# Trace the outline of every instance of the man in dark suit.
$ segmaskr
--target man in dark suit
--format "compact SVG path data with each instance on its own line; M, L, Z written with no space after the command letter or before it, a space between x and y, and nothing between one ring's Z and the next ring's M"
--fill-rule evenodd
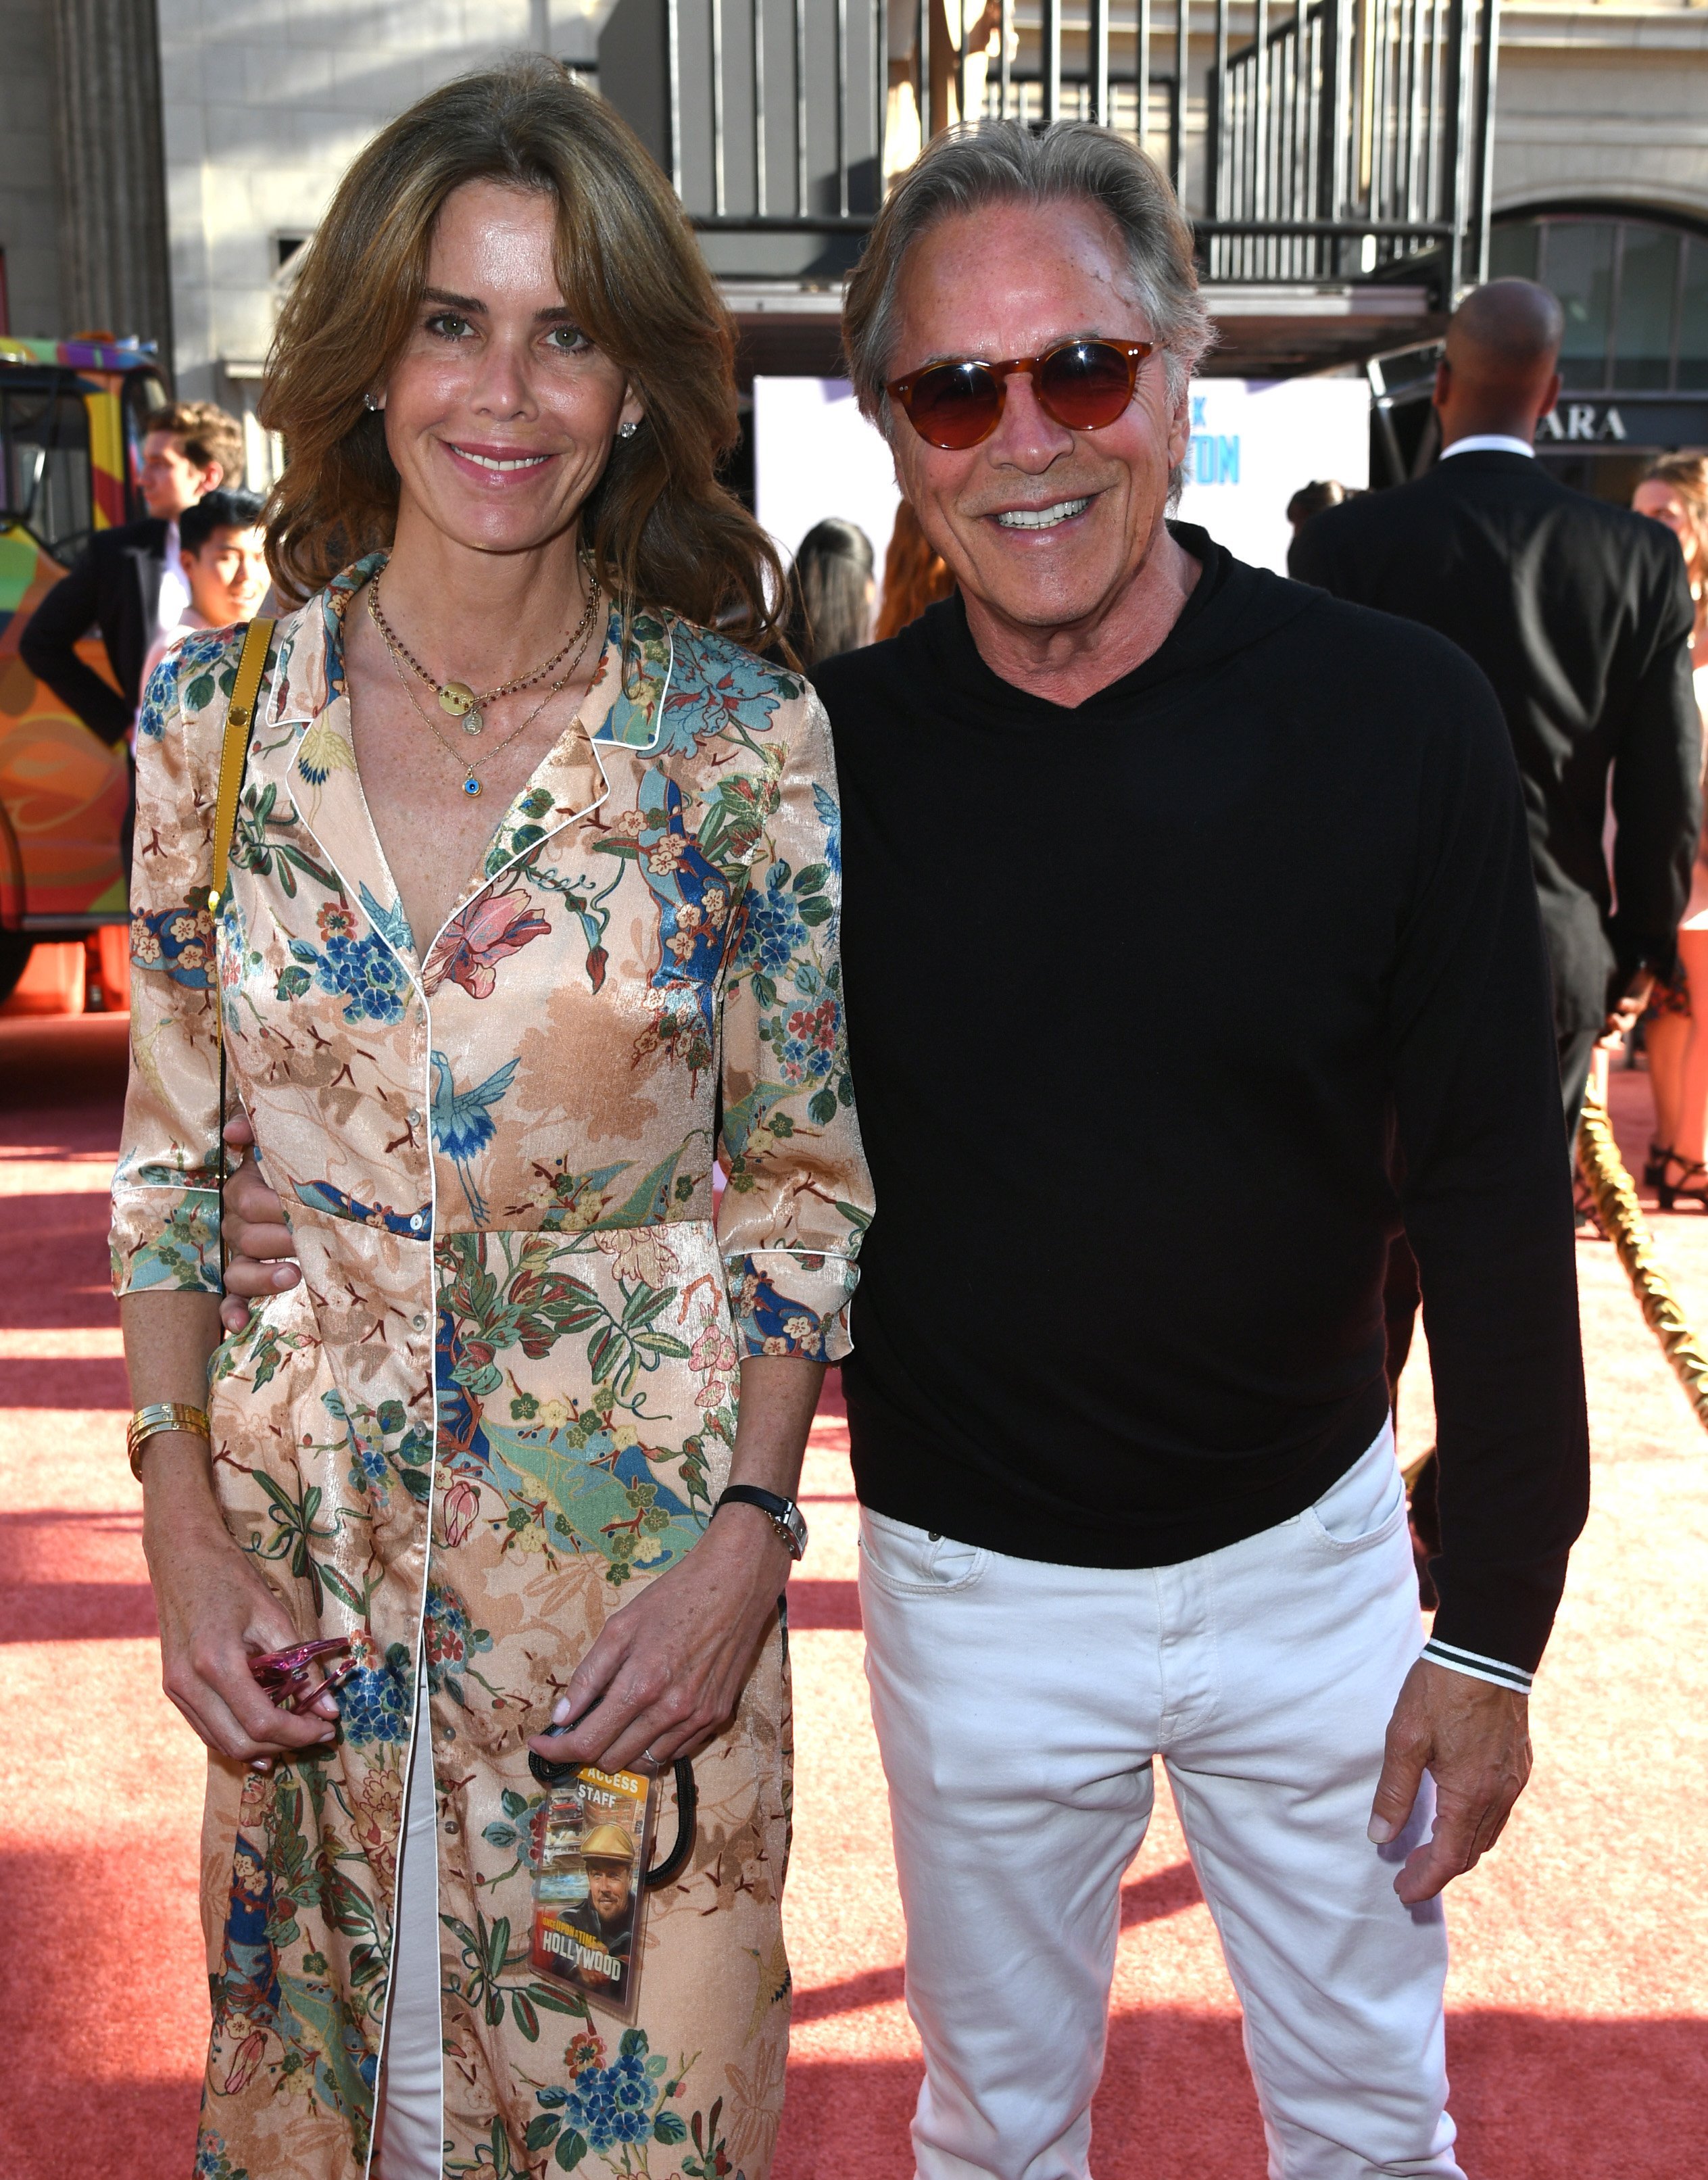
M1302 526L1288 558L1290 573L1336 596L1426 624L1458 643L1491 681L1507 718L1525 790L1534 867L1550 958L1567 1128L1574 1135L1596 1039L1634 1021L1657 974L1669 974L1700 826L1700 725L1689 668L1693 609L1676 541L1658 524L1562 486L1534 460L1533 434L1559 394L1560 305L1545 288L1507 278L1474 289L1453 316L1435 388L1443 458L1424 477L1326 509ZM1610 783L1617 830L1612 885L1603 845Z
M1459 644L1492 682L1508 725L1524 790L1532 857L1550 962L1568 1155L1598 1038L1632 1025L1658 974L1670 974L1700 827L1700 722L1691 686L1689 647L1694 612L1675 539L1658 524L1560 485L1533 459L1534 432L1558 396L1562 312L1553 295L1530 282L1506 278L1473 290L1453 316L1434 391L1443 457L1423 478L1325 510L1301 526L1289 555L1289 573L1341 597L1426 624ZM1408 1357L1419 1296L1418 1266L1404 1235L1391 1244L1385 1294L1391 1396ZM1424 1602L1436 1601L1423 1560L1441 1549L1433 1458L1413 1481L1412 1516ZM1610 783L1617 831L1612 886L1604 845Z
M103 741L114 746L126 736L138 707L142 664L159 630L176 625L190 600L181 570L177 518L210 490L241 485L244 463L241 428L236 419L212 403L185 403L157 409L146 419L140 486L149 515L140 520L97 532L61 581L47 592L23 633L19 648L25 663ZM98 627L118 689L118 692L79 657L75 646Z

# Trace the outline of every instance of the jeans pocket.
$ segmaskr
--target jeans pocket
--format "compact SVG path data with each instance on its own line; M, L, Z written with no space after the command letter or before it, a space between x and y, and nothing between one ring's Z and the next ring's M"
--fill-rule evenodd
M1391 1433L1386 1429L1374 1445L1301 1516L1305 1535L1314 1544L1342 1556L1373 1550L1396 1534L1406 1522L1405 1487L1394 1453Z
M864 1572L881 1588L895 1595L917 1596L961 1592L972 1586L984 1572L989 1556L988 1551L862 1508L860 1521L859 1544Z

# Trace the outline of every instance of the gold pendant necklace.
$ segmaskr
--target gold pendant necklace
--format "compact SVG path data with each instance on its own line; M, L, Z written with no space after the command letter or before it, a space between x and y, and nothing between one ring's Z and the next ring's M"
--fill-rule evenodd
M376 581L369 589L369 610L384 641L401 688L412 708L462 774L461 792L471 801L483 792L475 762L466 762L456 749L446 740L436 721L423 709L407 679L399 647L375 604ZM576 678L592 636L595 609L601 592L595 583L578 632L581 640L571 663L523 720L478 761L482 768L498 757L537 718L548 703Z
M462 680L438 682L403 644L386 619L380 601L380 575L377 573L368 588L369 611L396 663L401 658L422 682L435 691L440 708L450 717L460 719L465 733L473 737L483 732L486 707L502 697L532 685L553 671L580 641L584 648L599 592L587 555L580 556L588 575L588 599L581 622L559 649L541 667L479 695Z

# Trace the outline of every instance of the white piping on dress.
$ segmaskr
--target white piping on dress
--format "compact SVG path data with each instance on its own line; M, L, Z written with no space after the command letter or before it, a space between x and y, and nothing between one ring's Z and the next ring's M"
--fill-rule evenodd
M424 1757L433 1770L435 1804L437 1808L437 1776L430 1720L426 1704L427 1676L423 1654L426 1591L431 1578L433 1546L432 1534L435 1491L427 1503L427 1533L416 1626L415 1691L411 1701L411 1732L404 1760L405 1798L399 1814L399 1843L394 1878L392 1931L392 1969L396 1959L403 1860L407 1849L407 1790L419 1737L425 1732ZM428 1259L427 1334L433 1454L433 1475L436 1487L438 1466L438 1391L437 1369L437 1255L438 1167L431 1136L431 1058L424 1062L421 1111L428 1157L429 1223L425 1241ZM596 738L588 735L603 789L595 801L569 816L482 878L479 886L460 898L419 958L423 965L456 915L505 873L566 827L600 808L610 792L609 779ZM387 2033L391 2014L393 1974L388 1968L385 2001L380 2022L380 2059L376 2076L374 2110L377 2117L383 2073L388 2055ZM425 1053L433 1052L432 1007L417 974L398 955L426 1016ZM675 634L671 633L669 661L656 708L654 733L647 748L655 748L662 729L662 711L674 666ZM369 2180L378 2143L377 2128L372 2130L363 2180ZM438 1839L434 1837L435 1930L438 1881ZM440 2109L443 2115L444 2081L442 2048L439 2054ZM326 851L299 811L299 818L325 856ZM395 955L383 933L377 933ZM329 854L326 860L334 868L338 867Z

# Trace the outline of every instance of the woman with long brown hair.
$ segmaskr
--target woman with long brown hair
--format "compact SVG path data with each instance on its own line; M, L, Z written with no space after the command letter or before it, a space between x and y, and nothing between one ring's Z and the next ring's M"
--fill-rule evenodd
M868 1201L841 1035L835 783L823 712L802 680L741 647L774 643L780 581L766 540L714 476L736 427L730 326L670 190L611 109L541 61L447 85L385 129L354 163L312 244L280 323L262 409L289 452L269 514L271 565L287 597L256 706L226 886L210 919L217 778L242 630L195 635L150 684L140 727L132 1068L113 1232L167 1689L211 1749L202 1891L215 2012L197 2171L209 2180L356 2180L373 2149L380 2180L481 2171L766 2172L780 2106L789 1985L779 1918L790 1808L786 1660L778 1600L802 1535L791 1495L824 1361L839 1357ZM218 1140L224 1098L243 1109L296 1253L255 1316L219 1342ZM267 1654L311 1638L343 1645L339 1690L281 1708L256 1677ZM686 1858L668 1883L645 1885L680 1836Z

